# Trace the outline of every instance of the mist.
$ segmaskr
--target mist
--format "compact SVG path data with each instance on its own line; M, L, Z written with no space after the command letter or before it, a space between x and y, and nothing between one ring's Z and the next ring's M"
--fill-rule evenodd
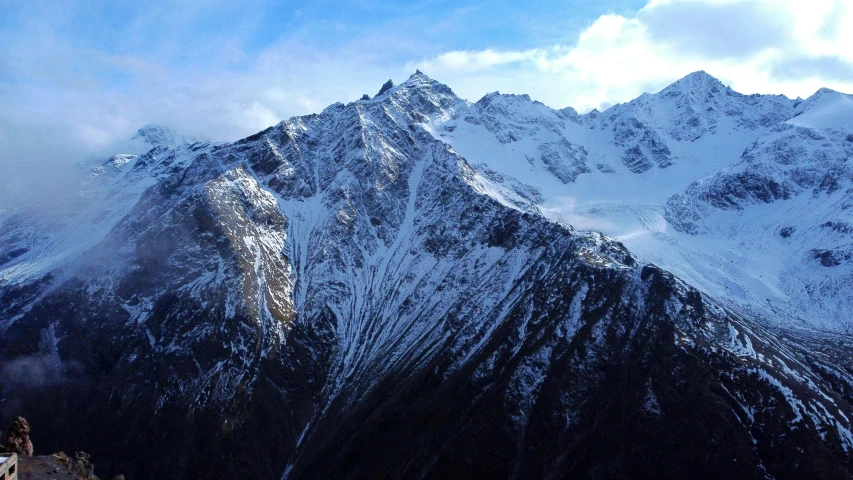
M52 324L40 331L37 353L13 358L0 364L0 378L4 379L0 387L0 414L5 417L14 415L21 410L23 399L28 397L32 393L66 385L81 381L83 377L83 370L82 365L75 361L66 361L61 358L58 345L65 339L56 324Z
M616 225L610 220L603 218L599 218L581 214L577 209L577 200L573 197L564 196L557 197L554 201L544 205L543 213L547 218L561 223L570 225L579 230L610 232L616 228Z
M31 214L58 212L72 208L79 203L79 193L84 177L93 166L103 162L116 153L144 153L150 147L139 141L131 141L132 131L123 140L110 138L106 141L94 143L82 141L66 125L56 124L46 127L42 124L13 124L4 120L0 125L0 212L7 213L26 212Z

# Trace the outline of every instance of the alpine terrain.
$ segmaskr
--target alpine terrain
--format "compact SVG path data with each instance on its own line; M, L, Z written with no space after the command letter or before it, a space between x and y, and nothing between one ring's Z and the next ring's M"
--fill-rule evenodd
M91 452L101 476L123 473L127 478L853 478L853 97L825 89L807 99L739 94L704 72L694 73L660 91L602 111L554 110L525 96L490 94L473 104L456 96L450 88L417 72L398 87L389 81L377 95L290 120L233 143L195 143L153 124L136 134L152 148L142 156L119 154L86 169L74 202L49 213L1 210L0 221L0 425L21 414L33 424L34 442L47 451L75 448Z

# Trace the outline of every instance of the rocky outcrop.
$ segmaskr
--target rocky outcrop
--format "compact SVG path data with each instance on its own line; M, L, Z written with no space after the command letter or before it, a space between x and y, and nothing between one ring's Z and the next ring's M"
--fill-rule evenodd
M575 181L578 176L583 173L587 173L591 171L587 165L587 161L588 153L584 147L572 144L565 139L559 142L547 143L540 145L539 149L541 156L541 160L548 170L563 183L570 183Z
M84 452L76 452L74 457L70 457L63 452L59 452L51 455L30 457L19 460L19 465L21 478L25 480L100 480L94 473L94 466L90 460L90 456ZM112 480L125 480L123 474L108 478Z
M394 87L394 85L393 81L389 79L386 83L382 85L382 86L376 95L377 97L380 96L388 91Z
M616 145L625 149L622 155L622 161L633 173L642 173L653 167L666 168L672 164L672 155L664 140L657 134L644 125L634 117L617 121L613 124L614 140Z
M18 454L20 456L29 457L33 455L33 445L29 436L30 432L30 428L29 424L25 418L19 416L13 422L8 432L6 442L6 448L9 452Z

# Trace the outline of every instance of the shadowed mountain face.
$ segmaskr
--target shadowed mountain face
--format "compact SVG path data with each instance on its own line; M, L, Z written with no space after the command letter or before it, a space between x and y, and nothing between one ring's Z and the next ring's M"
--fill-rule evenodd
M332 105L320 114L292 119L236 143L159 146L144 156L112 159L90 175L89 208L76 218L49 221L4 216L0 287L0 356L3 360L2 415L24 414L33 423L33 440L40 450L83 448L102 462L99 474L123 473L129 478L436 478L670 477L781 478L849 478L851 471L853 379L848 347L814 336L792 338L733 311L657 267L640 262L617 241L553 222L540 214L536 190L469 163L436 135L436 122L453 119L483 126L510 144L533 130L592 120L544 108L539 122L499 123L512 109L493 98L469 105L444 86L417 72L406 82L354 103ZM541 157L563 184L589 173L586 148L558 140ZM613 131L653 159L649 167L666 168L661 138L623 121Z

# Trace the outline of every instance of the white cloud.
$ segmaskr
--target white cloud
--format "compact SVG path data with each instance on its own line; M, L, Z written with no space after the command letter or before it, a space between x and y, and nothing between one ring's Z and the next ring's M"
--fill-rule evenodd
M527 93L553 107L572 106L582 111L629 100L646 91L656 91L692 71L705 70L744 93L781 93L792 97L809 95L822 86L853 92L853 48L853 30L843 26L853 24L853 9L846 0L818 0L806 2L799 0L653 0L632 17L610 14L601 16L586 28L572 45L556 45L520 51L454 51L411 64L451 85L457 92L472 99L479 98L485 88L515 93Z

